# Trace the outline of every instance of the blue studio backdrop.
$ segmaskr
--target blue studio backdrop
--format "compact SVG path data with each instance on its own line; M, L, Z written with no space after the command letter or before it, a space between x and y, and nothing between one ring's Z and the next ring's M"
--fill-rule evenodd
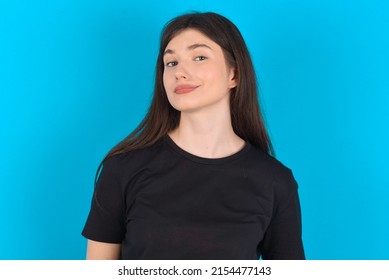
M303 237L307 259L389 259L389 178L388 174L389 144L389 3L383 0L349 1L320 0L234 1L129 1L90 1L1 0L0 8L0 259L84 259L86 241L80 234L89 210L96 168L107 151L134 129L144 116L151 98L160 31L167 20L191 10L218 12L231 19L242 32L251 53L257 72L260 89L260 99L278 159L292 169L299 184L303 221Z

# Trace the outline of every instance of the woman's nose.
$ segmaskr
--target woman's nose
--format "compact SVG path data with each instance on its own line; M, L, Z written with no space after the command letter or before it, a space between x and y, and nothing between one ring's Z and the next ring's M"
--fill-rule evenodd
M187 77L184 73L180 72L177 72L176 75L176 80L183 79L187 79Z
M188 78L188 74L186 70L181 66L177 65L176 71L175 74L176 80L182 79L186 79Z

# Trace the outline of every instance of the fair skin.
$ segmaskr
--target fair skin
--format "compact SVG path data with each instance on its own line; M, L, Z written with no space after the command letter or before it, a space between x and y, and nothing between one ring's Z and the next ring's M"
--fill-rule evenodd
M168 134L176 144L191 154L206 158L221 158L234 154L243 148L245 142L234 133L231 122L229 99L231 89L236 87L235 70L227 65L223 52L220 46L200 32L194 29L185 29L176 35L167 45L164 56L164 67L163 81L169 102L176 109L181 112L180 125L173 131ZM118 259L120 255L120 244L112 244L88 240L87 253L87 259Z
M112 260L119 259L120 253L120 244L107 243L94 241L92 240L88 240L87 249L86 259L89 260Z
M186 29L177 34L168 44L165 51L164 60L165 68L163 78L164 85L170 104L181 113L180 124L175 130L168 134L176 144L188 152L201 157L210 158L219 158L228 156L237 152L244 146L244 141L234 133L231 122L229 101L231 88L236 87L235 70L227 65L222 48L202 33L194 29Z

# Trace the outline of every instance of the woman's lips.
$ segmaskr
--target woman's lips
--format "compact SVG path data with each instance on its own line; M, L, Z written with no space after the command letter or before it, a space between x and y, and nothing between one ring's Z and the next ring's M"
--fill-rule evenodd
M174 91L177 94L183 94L188 93L196 89L199 86L189 85L179 85L181 86L177 86Z

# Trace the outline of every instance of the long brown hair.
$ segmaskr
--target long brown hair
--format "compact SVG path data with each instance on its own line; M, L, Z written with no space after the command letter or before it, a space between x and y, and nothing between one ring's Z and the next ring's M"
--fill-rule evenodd
M202 13L196 12L179 16L173 19L166 24L161 34L159 54L157 59L154 92L153 98L149 109L143 121L136 127L134 131L109 151L105 158L150 146L179 125L180 117L180 112L173 108L168 101L163 82L164 65L163 60L163 54L167 45L173 37L183 30L189 28L198 30L222 47L228 65L236 70L237 86L230 91L230 106L232 126L237 135L268 154L274 155L273 147L265 127L259 106L257 94L257 84L255 72L250 55L241 33L233 23L223 16L212 12Z

